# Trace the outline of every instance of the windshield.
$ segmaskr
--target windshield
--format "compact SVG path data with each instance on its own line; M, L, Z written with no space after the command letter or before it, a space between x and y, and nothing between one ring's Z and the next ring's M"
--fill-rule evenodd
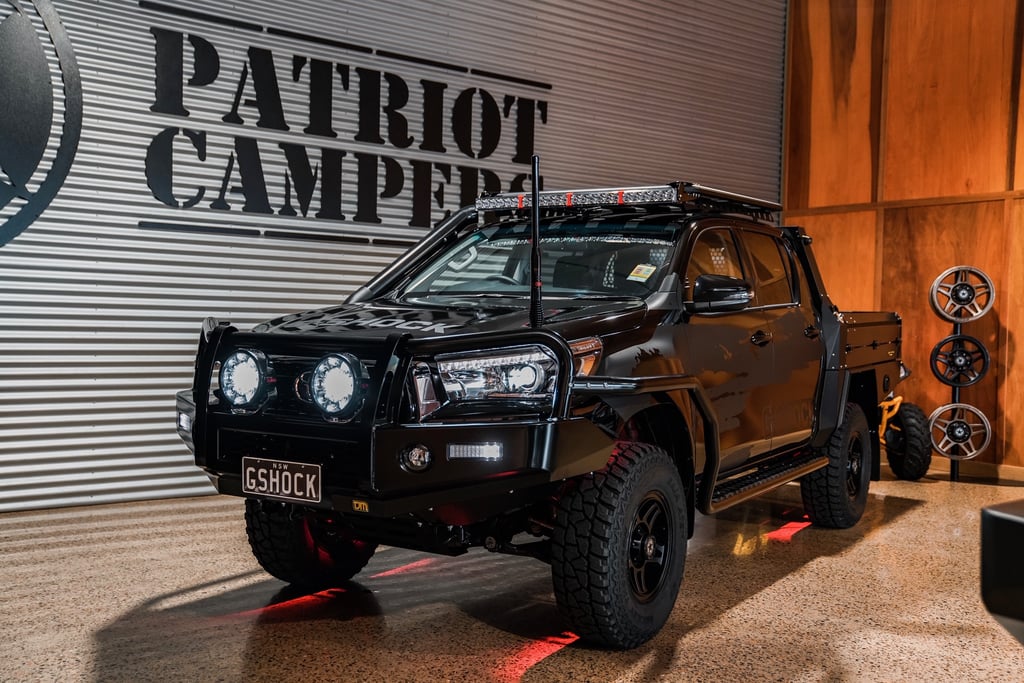
M581 217L548 219L541 222L542 282L546 294L573 296L610 296L643 297L656 290L668 267L680 227L676 217L614 217L587 220ZM496 292L516 296L528 295L530 276L530 229L528 221L518 220L488 225L467 234L449 249L421 267L398 295L405 296Z

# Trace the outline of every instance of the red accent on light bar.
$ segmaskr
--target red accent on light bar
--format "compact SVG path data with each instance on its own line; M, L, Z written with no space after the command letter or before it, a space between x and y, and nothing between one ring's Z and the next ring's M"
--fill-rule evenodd
M521 194L517 196L518 208L521 209L524 207L524 196L525 195Z
M624 200L624 191L619 189L618 194L618 204L621 205L625 203Z
M573 206L573 201L572 203L573 196L573 192L567 192L566 195L566 206L569 207Z

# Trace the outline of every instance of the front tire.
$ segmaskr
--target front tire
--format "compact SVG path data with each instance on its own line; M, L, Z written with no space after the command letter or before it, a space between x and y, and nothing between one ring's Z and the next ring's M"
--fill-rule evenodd
M927 473L931 463L932 449L928 418L920 407L908 402L903 402L896 413L890 420L884 435L885 439L887 460L893 472L899 479L915 481L921 478Z
M312 589L320 589L339 586L363 569L376 550L377 544L358 539L347 529L328 517L318 516L314 511L291 504L245 499L246 532L253 554L259 563L268 573L285 582Z
M673 460L661 449L648 444L620 442L604 470L585 476L558 501L555 527L552 537L552 572L555 598L561 612L575 633L585 640L616 649L634 648L653 637L667 620L675 604L684 570L687 538L687 508L684 488Z
M801 491L804 508L812 523L823 527L848 528L856 524L862 516L866 506L871 473L872 438L866 417L860 406L854 403L847 403L842 422L832 434L826 450L829 460L828 465L801 478Z

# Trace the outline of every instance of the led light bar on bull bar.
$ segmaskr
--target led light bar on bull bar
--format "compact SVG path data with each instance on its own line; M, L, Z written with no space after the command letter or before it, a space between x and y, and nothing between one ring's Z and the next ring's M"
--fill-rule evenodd
M779 204L692 183L681 182L665 185L635 187L590 189L567 191L546 191L539 193L539 208L555 208L628 205L700 202L719 206L722 210L747 213L765 214L782 209ZM477 198L476 207L479 212L513 211L532 207L532 198L530 192L487 195Z

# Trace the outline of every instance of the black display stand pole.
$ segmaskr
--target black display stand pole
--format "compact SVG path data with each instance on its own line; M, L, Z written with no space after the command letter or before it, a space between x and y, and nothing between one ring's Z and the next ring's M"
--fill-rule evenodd
M959 460L954 458L950 458L950 482L959 482ZM960 404L960 393L961 387L955 384L952 387L952 404ZM953 335L959 337L962 333L962 322L953 322ZM960 446L955 444L950 448L952 455L960 455Z

